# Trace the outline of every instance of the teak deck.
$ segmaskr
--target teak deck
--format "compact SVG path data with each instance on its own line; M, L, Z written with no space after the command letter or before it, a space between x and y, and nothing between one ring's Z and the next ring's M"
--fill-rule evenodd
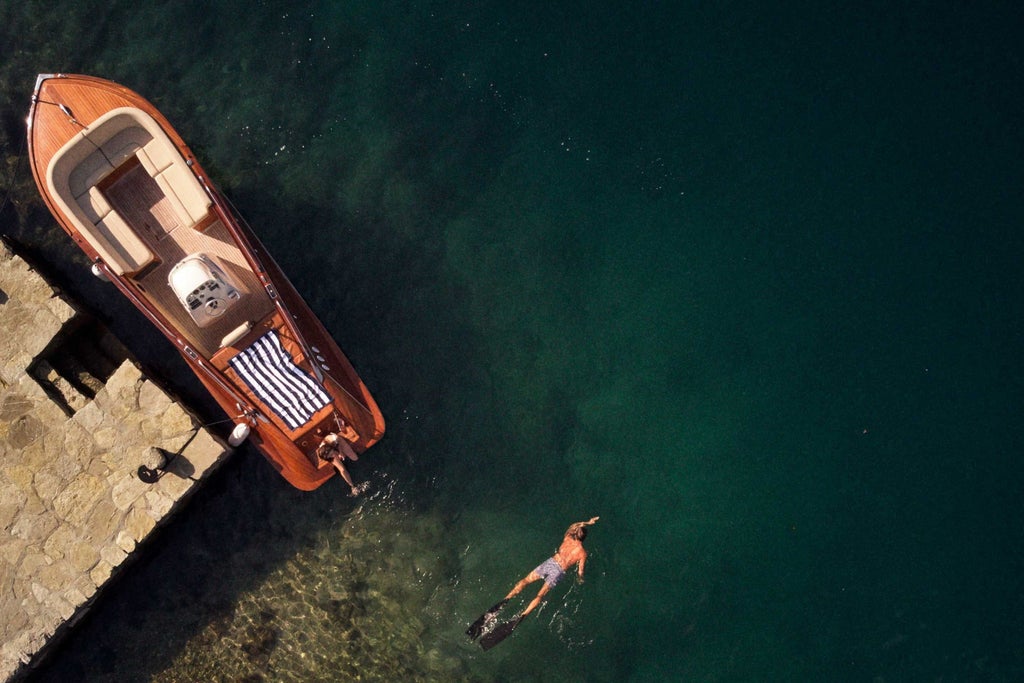
M136 281L148 300L189 340L196 351L208 359L217 351L224 336L246 322L256 324L274 312L275 307L220 219L213 215L193 228L182 226L159 187L136 161L130 169L103 190L113 210L117 211L157 257L158 262L131 279ZM167 285L169 271L185 256L197 252L216 256L238 288L242 291L242 299L207 328L196 325Z

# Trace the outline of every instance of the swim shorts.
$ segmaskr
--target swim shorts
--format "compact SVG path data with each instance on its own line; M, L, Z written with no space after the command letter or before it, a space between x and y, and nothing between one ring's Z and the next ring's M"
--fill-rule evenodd
M553 558L549 558L540 565L534 569L535 573L542 577L545 583L549 588L557 585L565 575L564 571Z

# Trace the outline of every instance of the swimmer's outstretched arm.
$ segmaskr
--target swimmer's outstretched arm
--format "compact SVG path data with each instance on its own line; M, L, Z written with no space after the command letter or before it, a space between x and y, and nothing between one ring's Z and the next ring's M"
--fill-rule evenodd
M565 533L567 535L576 529L583 527L592 525L596 523L600 518L596 516L587 521L582 521L571 524Z

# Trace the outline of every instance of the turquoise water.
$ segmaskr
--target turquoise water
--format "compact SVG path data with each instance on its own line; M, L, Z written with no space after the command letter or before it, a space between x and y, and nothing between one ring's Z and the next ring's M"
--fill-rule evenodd
M1021 280L1021 13L1014 5L808 3L777 9L753 3L689 4L329 3L99 4L0 3L4 134L15 141L37 71L85 72L117 80L149 97L179 129L347 351L385 410L389 434L354 470L372 492L356 504L331 484L310 495L292 491L252 452L243 451L162 535L39 675L40 680L554 680L1014 680L1024 675L1021 569ZM462 636L466 625L553 550L569 522L601 515L592 533L586 584L559 586L543 610L497 649L484 654ZM14 228L21 240L59 251L35 214ZM83 282L88 297L115 295Z

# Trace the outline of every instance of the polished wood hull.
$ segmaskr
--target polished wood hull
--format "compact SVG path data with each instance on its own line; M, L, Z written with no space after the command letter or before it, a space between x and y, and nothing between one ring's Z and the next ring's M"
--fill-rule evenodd
M238 423L250 426L250 439L285 479L299 489L313 490L335 474L334 467L317 459L315 449L325 435L349 426L359 438L351 438L353 449L360 454L384 436L384 419L375 401L342 351L253 233L216 188L179 134L151 103L125 87L96 77L58 74L38 77L28 121L28 150L37 187L57 221L92 261L94 272L110 280L168 338L224 411ZM239 375L233 365L257 340L271 333L277 337L295 366L330 397L299 425L284 419L274 406ZM234 287L233 300L217 299L192 308L170 284L194 254L199 254Z

